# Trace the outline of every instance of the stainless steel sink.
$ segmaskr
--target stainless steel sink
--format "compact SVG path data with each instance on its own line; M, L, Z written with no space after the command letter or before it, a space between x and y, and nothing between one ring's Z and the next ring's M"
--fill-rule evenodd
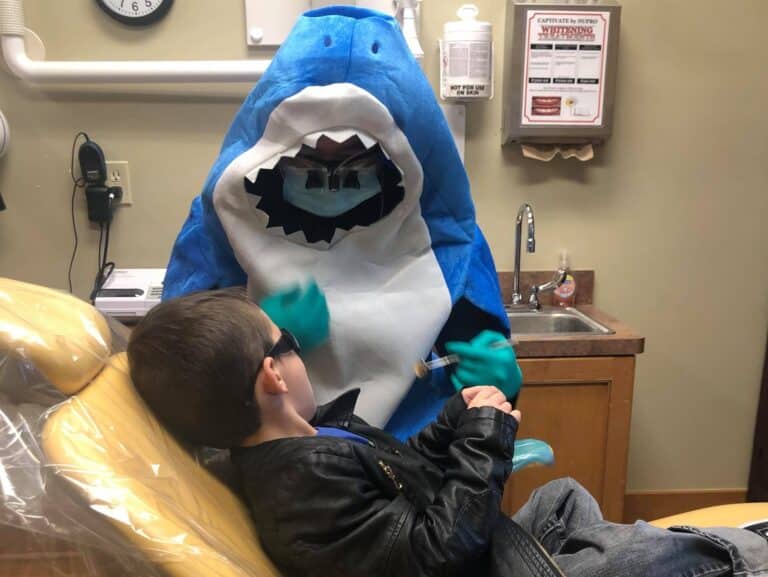
M507 314L511 327L512 336L525 335L609 335L615 332L587 316L574 308L544 307L539 311L513 308L507 307Z

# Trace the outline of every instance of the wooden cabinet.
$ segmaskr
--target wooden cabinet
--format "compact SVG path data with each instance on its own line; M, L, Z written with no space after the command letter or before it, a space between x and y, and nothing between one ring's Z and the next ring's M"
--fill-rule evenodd
M553 479L569 476L580 482L599 502L606 518L618 522L622 520L626 480L627 458L635 365L635 356L612 357L520 359L525 381L518 403L524 417L517 438L537 438L547 442L554 448L555 466L528 468L511 476L505 490L503 510L511 515L524 504L534 489Z

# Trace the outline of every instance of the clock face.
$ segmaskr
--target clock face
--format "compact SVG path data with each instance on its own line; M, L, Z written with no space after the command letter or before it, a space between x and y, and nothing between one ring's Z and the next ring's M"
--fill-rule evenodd
M131 25L146 25L155 22L167 14L174 0L97 0L100 7L111 16L120 22Z

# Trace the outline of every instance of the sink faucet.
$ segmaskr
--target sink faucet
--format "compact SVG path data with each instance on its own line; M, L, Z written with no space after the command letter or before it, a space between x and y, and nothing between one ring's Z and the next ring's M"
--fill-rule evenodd
M527 237L526 248L528 253L534 253L536 245L535 236L535 223L533 207L525 202L519 209L516 220L515 253L515 259L513 277L512 307L522 307L524 299L520 287L522 226L524 220L527 216ZM552 280L543 285L532 285L527 308L540 311L539 294L555 290L565 282L567 275L567 270L559 267Z
M529 299L529 305L532 310L540 310L541 306L538 299L538 295L544 293L556 290L559 287L564 283L567 277L568 271L563 268L558 268L555 272L552 280L541 285L533 285L531 288L531 293Z
M527 240L526 247L528 253L535 253L535 224L533 208L529 203L523 203L519 210L516 219L515 254L513 281L512 305L519 305L523 303L523 298L520 288L521 252L522 223L527 214Z

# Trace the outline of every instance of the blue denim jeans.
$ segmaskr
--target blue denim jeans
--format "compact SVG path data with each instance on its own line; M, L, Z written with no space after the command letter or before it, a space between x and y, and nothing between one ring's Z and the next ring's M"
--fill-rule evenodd
M638 522L633 525L616 524L605 521L595 500L582 486L572 479L561 479L549 483L535 491L527 503L513 518L519 524L538 539L567 577L768 577L768 541L755 533L745 530L726 528L700 530L689 527L678 527L667 530L656 528L644 522Z

